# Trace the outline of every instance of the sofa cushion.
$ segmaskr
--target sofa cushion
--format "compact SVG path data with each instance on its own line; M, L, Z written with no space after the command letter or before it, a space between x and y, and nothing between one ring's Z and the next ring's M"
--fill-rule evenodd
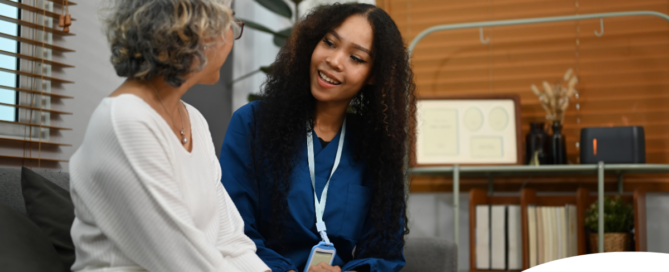
M25 207L21 190L21 169L17 168L0 168L0 203L5 205L13 210L25 215L26 214Z
M69 271L69 267L64 267L58 255L47 236L32 222L25 216L10 208L0 203L0 270L10 272L48 272L52 271L56 272Z
M69 192L53 182L29 169L24 167L22 168L21 183L26 210L28 216L47 236L53 245L61 260L63 265L69 268L74 263L75 257L74 246L70 235L70 231L74 218L74 207Z
M404 252L406 264L402 272L419 272L426 271L453 272L457 271L457 246L449 240L435 237L436 238L410 238L406 240Z

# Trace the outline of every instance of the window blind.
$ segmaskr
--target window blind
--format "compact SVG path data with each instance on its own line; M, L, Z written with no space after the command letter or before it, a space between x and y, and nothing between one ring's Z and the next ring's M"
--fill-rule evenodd
M16 112L14 118L0 119L0 163L4 166L55 167L66 160L59 158L60 147L72 145L61 137L60 131L72 129L61 125L61 115L71 114L70 110L64 108L62 100L74 98L66 94L67 86L75 82L62 76L64 69L72 68L73 66L63 62L63 54L70 54L75 51L57 45L75 34L58 25L62 17L69 12L69 5L75 4L64 0L0 0L0 6L4 9L14 8L18 15L13 17L6 14L0 14L0 23L15 25L17 32L0 32L0 43L16 43L16 50L0 49L0 56L12 59L18 64L14 67L0 67L0 76L12 76L16 78L16 85L0 83L0 94L16 96L14 101L0 101L0 108L10 108Z

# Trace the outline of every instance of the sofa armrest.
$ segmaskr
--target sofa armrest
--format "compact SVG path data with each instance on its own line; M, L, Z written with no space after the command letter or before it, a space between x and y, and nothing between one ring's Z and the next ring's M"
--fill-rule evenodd
M401 271L410 272L422 272L426 271L443 272L457 272L457 246L450 240L439 238L407 238L404 253L405 258L407 262L405 268Z

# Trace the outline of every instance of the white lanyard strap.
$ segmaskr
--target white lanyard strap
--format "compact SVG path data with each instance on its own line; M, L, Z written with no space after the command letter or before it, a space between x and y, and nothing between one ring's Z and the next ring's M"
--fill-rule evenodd
M316 225L318 231L326 245L330 245L330 242L327 236L325 224L323 220L323 216L327 199L327 194L330 180L337 168L340 162L346 130L346 120L345 118L342 127L338 147L333 168L322 192L320 201L319 201L316 193L315 180L315 168L313 144L313 132L307 132L308 160L311 182L314 192L314 203L317 222Z

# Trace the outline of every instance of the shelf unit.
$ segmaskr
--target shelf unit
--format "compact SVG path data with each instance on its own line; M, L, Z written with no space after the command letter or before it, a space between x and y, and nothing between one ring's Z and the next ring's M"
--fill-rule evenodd
M563 206L566 204L572 204L576 206L577 211L578 255L589 254L587 249L588 237L586 237L584 219L587 208L598 200L597 195L591 195L587 189L583 188L579 188L574 195L537 195L536 190L530 189L522 189L520 196L489 196L487 191L480 189L472 189L469 194L469 213L470 269L471 272L491 272L494 270L480 270L476 269L476 253L475 240L476 232L475 228L476 224L476 216L474 216L477 205L519 205L521 208L521 214L523 270L529 269L529 246L528 227L527 208L529 205L544 206ZM645 221L646 217L645 204L645 192L638 190L631 194L621 195L622 199L627 202L633 204L635 233L634 234L634 251L646 251L646 228ZM507 270L510 271L520 271L518 270Z
M409 169L410 175L443 176L447 176L452 175L453 179L454 241L457 245L459 234L459 194L460 176L488 177L489 188L488 193L492 195L492 190L495 176L522 176L526 177L537 176L574 175L597 175L597 180L598 188L596 197L598 202L599 213L603 215L604 179L605 173L618 175L618 193L623 194L624 174L663 173L669 173L669 164L605 164L601 162L597 164L569 165L548 165L538 166L518 165L496 166L459 166L459 165L439 167L429 167L413 168ZM600 218L598 234L599 236L599 252L603 252L603 237L604 233L603 222L603 218Z

